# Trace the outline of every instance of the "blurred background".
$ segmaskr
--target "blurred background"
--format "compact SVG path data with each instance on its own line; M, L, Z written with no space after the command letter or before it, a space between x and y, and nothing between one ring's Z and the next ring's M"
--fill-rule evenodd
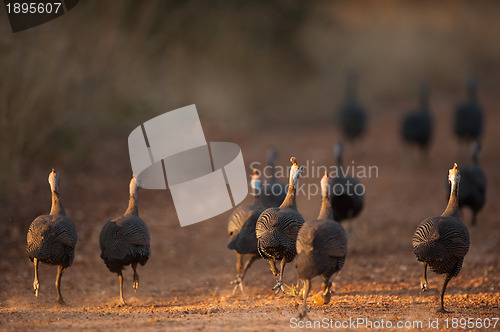
M399 121L404 112L416 104L418 82L425 81L430 85L432 113L436 116L434 147L442 140L454 142L450 121L455 105L466 96L465 84L468 77L474 74L479 84L479 98L484 101L486 118L498 112L496 99L500 76L500 1L286 1L130 1L110 2L82 0L72 11L49 23L13 35L4 9L0 10L0 210L1 236L9 239L23 238L30 222L39 214L48 212L50 202L47 175L53 167L62 173L62 191L68 206L84 199L116 203L116 207L105 206L91 212L76 207L71 214L77 223L99 214L98 224L125 208L127 187L131 172L127 144L128 134L141 123L157 115L187 105L196 104L208 141L231 141L242 146L246 164L258 159L264 163L268 145L277 146L282 153L279 162L285 166L294 148L290 137L301 142L303 158L315 159L321 152L307 149L318 143L326 154L325 160L331 161L331 147L336 137L335 114L345 95L345 78L348 71L355 70L359 78L358 95L369 115L368 136L399 147ZM382 159L371 162L365 153L365 165L391 160L395 155L384 144L375 155ZM445 159L442 171L445 175L451 162ZM332 136L309 136L319 130ZM447 190L439 183L444 201ZM487 136L493 128L490 122L485 131ZM430 156L439 154L439 148L433 148Z

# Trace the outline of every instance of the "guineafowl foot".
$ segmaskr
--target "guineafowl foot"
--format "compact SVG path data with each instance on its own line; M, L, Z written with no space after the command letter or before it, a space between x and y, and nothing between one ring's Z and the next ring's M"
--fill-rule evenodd
M427 292L427 281L425 280L421 280L420 284L421 286L421 290L425 292L426 290Z
M38 297L39 291L39 284L38 280L35 280L33 284L34 292L36 297Z
M137 292L139 284L139 281L138 280L134 280L133 282L133 286L134 292Z
M67 305L66 304L65 302L62 298L58 298L56 302L56 304L63 306Z
M444 314L453 313L453 311L448 311L446 310L442 307L441 307L435 312L438 313L442 313Z
M126 302L124 300L120 300L116 305L118 307L123 307L127 306Z
M305 320L309 321L310 319L307 314L307 308L303 306L302 306L299 311L298 316L299 320Z
M230 284L234 284L235 285L233 290L232 295L236 295L235 294L238 288L240 289L243 294L244 292L243 283L241 277L237 276L239 277L237 279L230 282Z
M277 290L275 292L276 296L281 290L285 295L285 292L283 284L279 279L276 284L273 288L273 290Z

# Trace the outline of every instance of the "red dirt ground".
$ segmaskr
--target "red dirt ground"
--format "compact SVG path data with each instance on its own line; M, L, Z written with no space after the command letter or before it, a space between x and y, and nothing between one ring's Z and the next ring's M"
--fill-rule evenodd
M107 270L99 256L98 238L102 226L107 219L120 215L126 208L130 169L125 137L118 137L103 144L92 167L60 170L62 199L69 215L78 226L79 236L75 261L63 276L62 291L68 306L55 305L56 294L54 284L56 268L42 265L40 272L40 296L36 299L32 291L33 267L24 254L27 228L34 217L49 210L50 198L44 174L40 174L41 180L34 184L26 184L26 202L33 202L18 214L24 218L18 224L4 223L1 229L4 235L0 265L0 330L78 330L165 331L202 330L279 331L293 328L299 300L283 294L275 296L271 289L274 279L265 260L257 261L247 274L244 294L231 295L232 287L229 283L235 277L234 254L226 248L226 223L230 212L181 229L168 191L139 191L140 213L152 233L152 256L146 267L139 267L140 285L138 293L132 291L131 268L125 271L125 298L130 305L117 308L118 290L117 278ZM354 159L356 165L378 166L378 178L361 179L366 186L366 206L361 215L353 221L348 254L343 270L333 278L335 292L329 305L315 306L309 298L309 317L313 320L332 319L333 323L364 318L380 325L375 330L404 330L396 327L397 322L422 322L422 327L416 326L408 330L429 330L429 321L438 320L438 330L452 329L452 323L462 318L472 318L475 322L500 317L500 232L498 227L500 182L498 141L500 134L494 126L500 122L500 114L493 109L492 94L484 96L484 105L490 109L480 160L488 179L488 199L475 227L470 227L470 212L465 210L463 218L470 231L471 247L459 276L449 283L445 303L451 314L436 314L442 277L430 272L429 289L425 294L418 288L422 267L412 255L411 238L418 224L427 217L441 214L446 205L446 176L453 163L469 159L459 153L448 122L454 102L452 98L434 101L436 130L429 158L425 159L404 148L399 139L398 128L401 106L390 105L392 111L371 119L370 129L363 142L353 149L347 145L346 162ZM288 166L288 158L294 154L301 163L314 160L316 165L332 165L332 145L339 136L333 125L298 129L285 140L287 128L260 133L232 131L225 127L203 124L208 141L232 141L241 146L247 164L255 160L264 162L267 147L273 143L280 151L278 164ZM315 218L319 209L320 197L298 198L298 208L306 219ZM293 263L286 267L285 280L287 284L296 284L297 276ZM301 183L319 183L319 177L302 178ZM312 294L319 289L320 281L314 278ZM351 326L343 330L365 330L366 326ZM393 328L386 328L389 321Z

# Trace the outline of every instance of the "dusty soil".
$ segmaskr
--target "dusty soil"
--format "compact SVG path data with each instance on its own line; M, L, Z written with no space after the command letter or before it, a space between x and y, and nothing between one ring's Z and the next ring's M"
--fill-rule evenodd
M107 270L99 256L98 240L100 229L107 219L120 215L126 208L130 168L125 137L108 137L96 150L94 160L80 167L60 170L62 198L69 216L76 222L79 233L75 262L63 276L62 290L67 306L54 305L56 297L54 284L56 268L42 265L40 272L40 296L36 299L32 291L33 267L24 254L26 230L34 217L49 210L50 198L45 174L39 174L40 181L22 184L26 189L25 203L16 216L2 223L2 257L0 263L0 330L149 330L153 331L208 330L284 330L293 328L299 300L287 295L273 295L274 279L265 260L257 261L247 274L244 294L238 292L233 297L230 282L235 277L234 254L226 248L226 224L229 212L198 224L183 228L179 226L169 192L142 190L139 195L140 215L147 223L152 235L152 257L145 267L139 267L140 285L138 293L133 293L131 268L125 271L125 297L129 306L117 307L118 279ZM428 330L430 321L438 320L438 329L443 330L462 318L486 320L500 317L500 232L498 227L500 179L498 170L500 133L495 127L500 118L489 95L484 94L484 103L489 109L481 163L488 177L488 202L480 214L477 227L470 227L470 212L465 210L463 217L470 230L471 246L460 275L450 282L445 299L450 314L436 314L442 277L429 273L429 289L425 294L418 288L423 266L415 260L411 248L411 237L418 224L427 217L440 214L447 203L446 175L453 162L469 160L459 150L448 121L457 96L435 101L436 130L429 158L422 158L402 145L398 137L400 110L410 105L387 105L387 111L371 118L370 129L363 141L353 149L348 145L346 161L355 160L355 165L378 166L378 177L361 179L366 186L366 207L360 216L352 221L348 255L344 269L333 278L335 292L329 305L315 306L309 298L310 317L313 322L326 319L339 323L360 319L370 320L380 330L402 330L396 323L418 324L408 330ZM287 128L268 130L258 134L233 130L222 125L203 124L208 141L233 141L242 147L246 164L256 160L264 163L267 146L273 144L281 151L278 164L288 166L287 160L293 153L301 163L314 160L315 165L331 165L333 161L331 146L340 137L333 124L296 129L292 135ZM314 218L319 210L319 198L299 196L298 207L306 219ZM284 281L291 285L297 282L294 264L288 264ZM320 177L311 176L299 180L305 184L319 183ZM344 325L346 330L364 330L367 325ZM319 289L320 281L315 279L312 294Z

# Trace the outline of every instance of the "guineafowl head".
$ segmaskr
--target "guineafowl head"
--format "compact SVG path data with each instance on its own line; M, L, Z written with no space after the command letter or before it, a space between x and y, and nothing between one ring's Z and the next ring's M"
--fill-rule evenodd
M296 188L298 180L298 178L302 172L303 171L303 167L298 165L297 163L297 159L295 157L291 157L290 160L292 162L292 166L290 172L290 186L293 186L293 188Z
M256 196L260 195L262 187L262 183L260 175L260 173L257 169L253 169L253 174L250 183L250 185L252 189L252 195Z
M322 196L325 197L327 197L329 190L329 185L330 179L326 170L325 169L325 173L320 182L322 192Z
M130 182L129 189L130 196L137 200L137 192L140 187L141 181L135 177L135 175L134 174Z
M448 181L453 185L458 185L458 184L460 180L460 172L459 172L457 164L455 163L453 168L449 170L449 172Z
M54 171L56 170L52 169L52 172L49 174L48 181L51 188L51 191L57 193L55 194L59 194L59 187L58 189L59 181L59 174Z

